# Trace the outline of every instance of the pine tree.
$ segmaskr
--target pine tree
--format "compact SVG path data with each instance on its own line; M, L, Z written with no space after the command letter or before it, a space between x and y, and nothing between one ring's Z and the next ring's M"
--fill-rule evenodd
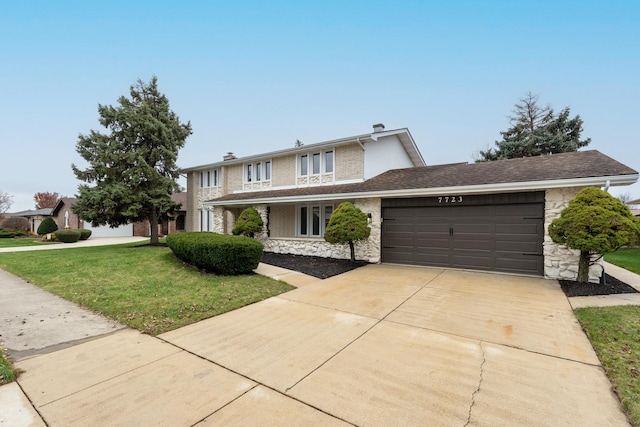
M591 139L580 140L583 122L579 115L570 119L570 107L565 107L557 116L549 105L542 107L538 104L538 96L529 92L526 96L520 99L509 119L512 127L500 133L503 141L495 141L496 148L490 148L486 151L480 151L480 156L477 161L484 161L516 158L576 151L590 143Z
M98 110L100 116L99 123L107 129L107 134L91 130L88 135L79 135L76 150L89 165L85 171L72 164L72 169L78 179L86 183L79 186L77 200L72 209L83 219L95 225L107 225L114 227L147 219L151 225L151 244L158 244L158 234L157 225L160 219L171 217L179 207L171 199L172 193L179 191L179 170L176 164L179 149L183 147L186 139L192 132L190 121L184 125L170 108L168 99L158 89L155 75L148 84L140 80L130 88L130 98L123 96L118 99L118 106L99 105Z

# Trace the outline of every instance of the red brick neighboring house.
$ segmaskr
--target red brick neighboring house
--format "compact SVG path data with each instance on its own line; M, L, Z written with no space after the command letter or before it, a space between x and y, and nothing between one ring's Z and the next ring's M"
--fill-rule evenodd
M67 228L76 229L84 228L84 223L82 219L80 219L78 215L73 212L71 207L77 199L69 197L62 197L51 211L51 217L56 223L59 229L63 229Z
M158 233L161 235L165 235L178 232L185 232L186 206L187 192L182 192L180 193L174 193L171 197L174 202L181 205L180 209L173 220L167 221L165 220L158 224ZM150 236L151 232L149 221L148 220L140 222L134 223L133 230L133 236Z
M61 198L51 212L51 216L57 224L59 229L69 228L73 229L86 228L82 219L70 209L77 199L73 198ZM164 221L158 225L158 230L160 234L165 235L177 232L185 231L186 205L186 192L173 194L172 198L173 201L182 205L181 210L178 211L176 218L170 221ZM133 223L133 236L150 236L150 227L148 221Z

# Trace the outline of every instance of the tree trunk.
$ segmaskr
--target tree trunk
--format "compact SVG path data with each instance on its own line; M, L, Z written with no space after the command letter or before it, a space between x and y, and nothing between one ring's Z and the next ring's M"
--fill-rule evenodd
M158 227L158 220L157 213L155 207L153 207L151 211L150 217L149 220L150 224L151 236L150 245L154 246L158 246L159 244Z
M591 257L589 251L581 251L580 254L577 281L581 283L587 283L589 278L589 273L590 261Z
M355 263L355 252L354 243L353 241L349 241L351 261L353 263Z

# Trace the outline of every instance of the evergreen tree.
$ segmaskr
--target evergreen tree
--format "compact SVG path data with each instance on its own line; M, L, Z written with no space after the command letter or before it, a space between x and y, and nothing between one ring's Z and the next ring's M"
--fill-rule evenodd
M192 132L190 121L184 125L170 108L168 99L158 89L155 75L148 84L140 80L130 88L130 98L123 96L118 99L118 106L99 105L98 110L100 116L99 123L107 129L107 134L91 130L88 135L79 135L76 150L89 166L84 170L72 164L76 177L86 183L79 186L77 200L72 209L83 219L95 225L107 225L114 227L147 219L151 225L151 244L158 244L158 234L157 225L160 219L171 217L179 206L171 200L172 193L179 191L179 170L176 164L179 149L183 147L186 139Z
M235 225L232 230L232 234L237 235L243 235L249 237L254 237L254 233L262 231L263 227L263 221L258 211L254 208L250 207L243 210L237 220Z
M565 107L557 116L549 105L542 107L538 104L538 96L529 92L526 96L520 99L509 119L512 127L505 131L500 132L503 141L495 141L496 148L490 148L486 151L480 151L480 156L476 161L485 161L535 156L539 155L572 152L586 146L590 143L591 139L580 140L583 122L579 115L570 119L570 107Z
M622 246L629 244L638 244L640 240L640 219L632 215L628 207L618 199L597 188L590 187L581 190L561 213L559 218L554 219L549 227L549 235L554 242L580 251L579 266L577 281L585 283L588 281L589 267L603 255L616 250Z
M349 202L345 202L340 204L332 214L325 231L324 238L328 243L349 244L351 262L355 262L355 254L354 241L367 240L371 232L366 214Z

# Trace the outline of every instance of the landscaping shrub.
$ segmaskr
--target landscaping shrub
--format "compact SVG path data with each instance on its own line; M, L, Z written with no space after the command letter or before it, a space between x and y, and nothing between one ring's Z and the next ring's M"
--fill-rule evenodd
M23 231L12 231L8 230L0 229L0 238L11 238L28 235L27 234L27 233Z
M72 230L59 230L55 233L56 239L64 243L74 243L80 240L81 234L80 230Z
M0 229L8 231L28 231L30 228L28 219L23 217L8 217L0 221Z
M224 235L208 232L188 232L171 234L167 236L166 241L167 245L179 259L198 268L224 275L235 275L251 273L258 265L262 258L264 248L261 242L245 236L238 236Z
M91 236L92 232L91 230L85 229L78 229L78 230L80 233L80 240L86 240Z
M242 211L235 225L232 230L232 235L242 235L250 237L254 237L254 233L262 231L263 227L263 221L258 211L254 208L250 207Z
M58 230L58 227L54 220L50 217L46 217L41 223L38 228L37 230L37 234L41 235L45 235L49 233L52 233Z

